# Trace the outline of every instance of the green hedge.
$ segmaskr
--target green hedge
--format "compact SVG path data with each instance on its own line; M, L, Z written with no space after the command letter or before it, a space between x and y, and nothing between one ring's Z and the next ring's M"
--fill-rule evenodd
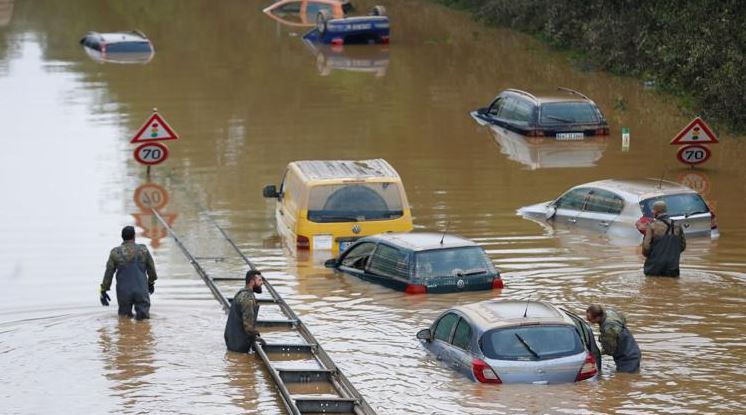
M709 121L729 127L733 131L746 132L746 63L743 52L746 47L746 0L667 1L663 0L447 0L434 0L449 6L473 11L478 19L492 25L511 28L536 35L553 45L582 52L582 58L598 68L620 74L636 76L647 81L654 81L659 89L681 96L682 107L688 112L700 114Z

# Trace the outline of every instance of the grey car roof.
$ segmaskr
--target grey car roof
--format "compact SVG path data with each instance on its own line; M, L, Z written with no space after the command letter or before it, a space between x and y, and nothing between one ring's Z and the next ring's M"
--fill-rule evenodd
M649 179L636 179L632 180L614 179L608 179L591 182L572 187L574 188L593 187L608 190L621 195L628 200L634 200L638 201L652 197L671 194L696 193L695 191L681 184L664 180L648 178Z
M573 321L559 309L548 302L538 301L494 299L455 307L452 309L459 311L468 317L480 330L484 331L495 328L525 325L548 324L565 324L574 325Z
M386 233L373 235L365 239L375 239L379 240L414 251L418 251L447 248L477 246L476 243L470 240L456 235L430 232L412 232L408 233ZM441 245L441 237L443 241Z
M372 159L370 160L305 160L292 162L308 180L340 179L393 178L399 179L399 174L385 159Z

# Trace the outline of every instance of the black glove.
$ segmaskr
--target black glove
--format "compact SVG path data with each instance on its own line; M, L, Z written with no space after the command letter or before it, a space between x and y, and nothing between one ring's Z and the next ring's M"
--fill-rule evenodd
M266 342L264 339L257 335L254 341L263 347L265 347L267 343Z
M100 296L100 301L102 306L109 306L109 303L111 299L106 291L101 291Z
M152 282L150 285L149 283L148 290L149 294L153 294L155 290L154 285Z

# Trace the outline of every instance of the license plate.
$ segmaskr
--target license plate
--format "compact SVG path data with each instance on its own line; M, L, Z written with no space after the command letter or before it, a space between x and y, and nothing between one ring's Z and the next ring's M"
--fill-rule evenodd
M313 250L328 250L332 249L332 235L326 234L319 235L313 235Z
M555 137L556 137L557 140L581 140L585 137L583 132L569 132L567 133L557 133Z
M343 251L352 244L352 241L343 241L339 243L339 248L340 252L344 252Z

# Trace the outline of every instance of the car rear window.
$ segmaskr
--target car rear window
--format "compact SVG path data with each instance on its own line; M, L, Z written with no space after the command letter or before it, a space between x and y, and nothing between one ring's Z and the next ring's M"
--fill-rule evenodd
M400 193L400 188L396 183L386 182L382 183L369 183L320 185L312 188L309 195L308 210L308 220L315 222L350 222L372 220L380 220L400 218L403 214L402 197Z
M415 253L416 263L415 276L426 281L430 278L445 276L456 276L459 274L466 276L471 275L483 275L489 273L496 273L494 266L489 258L481 247L475 246L471 247L451 248L422 251Z
M549 103L541 105L540 112L540 124L545 125L576 124L591 124L598 123L599 119L594 104L583 102L559 102L557 103Z
M530 325L490 330L483 335L481 341L482 350L487 358L502 360L543 360L573 355L583 352L585 349L576 330L573 326L561 325Z
M652 206L657 200L662 200L666 203L668 216L684 216L702 213L706 213L710 211L706 203L699 194L691 193L685 194L678 194L661 196L640 201L640 205L644 216L653 217Z

